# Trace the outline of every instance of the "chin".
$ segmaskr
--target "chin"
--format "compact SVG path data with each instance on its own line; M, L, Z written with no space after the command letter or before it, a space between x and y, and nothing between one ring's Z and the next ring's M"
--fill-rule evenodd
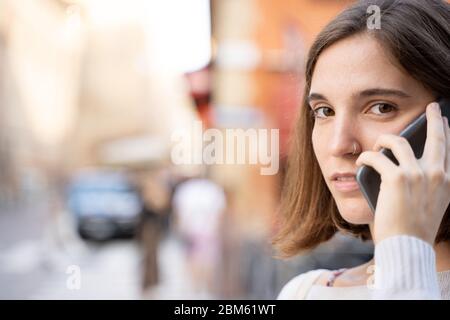
M336 199L337 207L343 219L352 224L370 224L373 220L373 215L371 210L365 199L363 198Z

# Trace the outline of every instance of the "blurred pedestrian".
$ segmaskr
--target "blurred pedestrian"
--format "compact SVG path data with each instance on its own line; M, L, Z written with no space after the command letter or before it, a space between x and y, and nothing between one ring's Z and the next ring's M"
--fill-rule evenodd
M142 287L144 298L158 298L156 288L160 281L159 270L158 251L161 239L164 234L166 224L165 222L170 210L170 192L164 181L157 177L152 176L144 178L141 184L141 195L143 203L140 225L139 237L143 252L142 279Z
M214 182L207 179L199 178L195 178L179 184L175 192L173 199L173 205L175 216L176 228L185 243L188 263L192 280L193 288L196 293L201 295L210 296L215 290L214 270L218 263L221 256L220 229L224 211L226 206L226 200L224 190Z

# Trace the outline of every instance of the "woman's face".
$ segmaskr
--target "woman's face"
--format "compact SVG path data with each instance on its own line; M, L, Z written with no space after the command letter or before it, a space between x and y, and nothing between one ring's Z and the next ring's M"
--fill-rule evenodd
M434 100L433 94L414 79L392 63L379 43L368 35L360 34L339 41L322 52L317 62L312 79L309 96L310 106L314 111L316 117L312 135L313 148L326 183L334 198L341 215L346 221L356 224L368 224L372 222L373 215L355 180L357 168L355 162L360 152L372 149L379 135L383 133L399 134L408 124L425 111L426 105ZM350 173L354 176L337 180L332 177L336 173ZM352 155L354 142L357 147L357 155Z

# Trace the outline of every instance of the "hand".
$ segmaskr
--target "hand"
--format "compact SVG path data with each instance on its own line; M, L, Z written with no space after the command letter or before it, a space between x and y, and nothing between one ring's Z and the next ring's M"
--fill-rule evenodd
M422 158L416 159L411 146L405 138L389 134L383 134L377 140L372 151L368 151L361 153L356 162L357 166L368 165L375 169L381 176L380 192L378 198L374 221L373 234L374 244L378 243L386 238L397 235L411 235L422 239L433 245L443 217L450 202L450 131L447 117L441 117L440 106L436 103L432 103L427 106L426 114L427 120L427 138ZM398 166L378 150L382 148L390 149L399 162Z

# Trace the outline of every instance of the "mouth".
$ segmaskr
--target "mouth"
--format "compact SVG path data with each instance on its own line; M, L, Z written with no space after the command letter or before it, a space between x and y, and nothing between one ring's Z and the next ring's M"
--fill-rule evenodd
M333 185L337 191L344 192L352 192L359 191L359 186L356 179L356 174L349 172L345 173L336 173L331 176L331 180Z

